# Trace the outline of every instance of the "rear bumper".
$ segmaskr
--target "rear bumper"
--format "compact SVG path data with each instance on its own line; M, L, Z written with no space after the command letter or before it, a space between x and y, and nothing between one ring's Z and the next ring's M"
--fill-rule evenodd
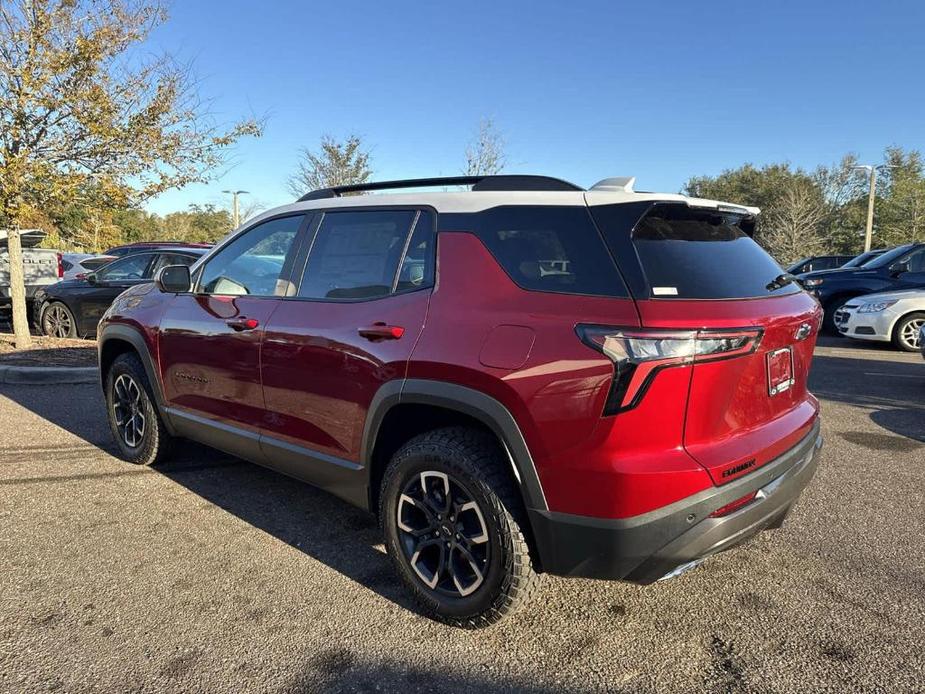
M602 519L545 511L529 511L542 571L565 576L624 580L644 584L651 583L687 564L737 546L763 530L779 527L814 474L822 442L818 420L812 430L796 446L753 473L721 487L709 489L655 511L626 519ZM752 492L759 492L759 498L739 510L720 518L709 518L712 512Z

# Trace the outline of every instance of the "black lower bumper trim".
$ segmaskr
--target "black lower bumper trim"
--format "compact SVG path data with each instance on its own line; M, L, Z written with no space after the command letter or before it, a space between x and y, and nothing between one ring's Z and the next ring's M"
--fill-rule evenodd
M680 566L736 546L763 530L780 527L791 508L815 472L818 451L822 443L818 421L810 433L791 449L752 474L718 488L712 488L653 512L626 519L602 519L545 511L529 511L542 571L558 575L607 579L620 579L643 584L654 582ZM711 519L710 513L752 492L758 492L758 498L747 506L726 516Z

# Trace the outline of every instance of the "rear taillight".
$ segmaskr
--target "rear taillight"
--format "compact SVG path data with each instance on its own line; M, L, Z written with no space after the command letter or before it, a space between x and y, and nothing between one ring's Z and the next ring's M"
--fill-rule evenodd
M63 254L59 252L56 254L57 258L57 277L60 279L64 277L64 272L65 272L63 264Z
M614 364L614 378L604 411L604 415L611 415L637 406L660 369L686 364L731 358L755 352L760 342L763 330L757 328L688 330L650 330L631 328L618 328L590 325L580 325L575 329L583 342L611 359Z

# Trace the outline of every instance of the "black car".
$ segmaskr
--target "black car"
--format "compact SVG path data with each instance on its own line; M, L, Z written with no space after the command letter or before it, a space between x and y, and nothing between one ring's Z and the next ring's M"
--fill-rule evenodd
M207 249L187 248L166 248L148 250L120 258L81 279L65 280L49 286L36 293L34 303L35 319L43 334L58 337L85 337L95 335L100 318L116 297L128 288L141 283L151 282L156 272L162 267L172 265L191 265L205 253Z
M830 332L834 331L834 316L837 310L851 298L870 293L925 287L925 243L910 243L892 249L867 262L861 267L836 269L802 274L797 278L800 284L818 298L825 312L824 325Z
M861 253L846 263L840 266L839 269L859 267L887 252L890 249L884 248L882 249L874 249Z
M839 268L845 263L853 260L854 256L846 255L828 255L824 256L807 257L801 259L787 268L787 273L795 275L817 271Z

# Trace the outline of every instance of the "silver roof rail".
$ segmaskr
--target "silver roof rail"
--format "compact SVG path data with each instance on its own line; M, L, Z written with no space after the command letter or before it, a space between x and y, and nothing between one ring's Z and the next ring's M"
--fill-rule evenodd
M613 177L604 179L593 185L589 190L591 191L614 192L623 192L630 193L634 192L633 187L635 183L635 177Z

